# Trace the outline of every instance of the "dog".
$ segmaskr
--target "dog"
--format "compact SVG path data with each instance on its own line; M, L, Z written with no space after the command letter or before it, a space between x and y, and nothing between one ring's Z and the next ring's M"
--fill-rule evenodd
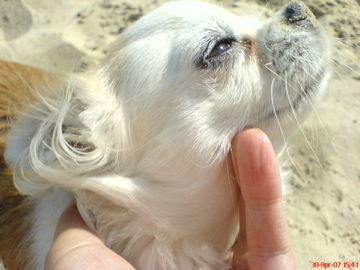
M5 158L13 174L14 184L21 194L35 197L33 201L21 201L30 210L31 228L22 228L20 247L26 242L31 248L29 258L21 262L28 269L43 269L45 257L51 245L57 222L63 210L75 202L84 221L96 231L105 244L126 259L137 269L163 270L198 269L211 270L228 269L229 265L224 259L234 243L238 229L238 193L235 181L229 171L229 155L232 137L247 126L261 128L270 138L277 153L283 148L285 138L295 131L311 110L310 103L317 103L325 91L330 72L329 64L330 52L328 39L311 12L302 2L292 1L265 23L253 17L238 17L219 7L209 4L185 1L168 3L141 18L123 33L101 65L81 74L71 74L66 77L43 83L35 100L16 121L7 139ZM15 253L8 253L4 264L13 265L8 269L18 269Z

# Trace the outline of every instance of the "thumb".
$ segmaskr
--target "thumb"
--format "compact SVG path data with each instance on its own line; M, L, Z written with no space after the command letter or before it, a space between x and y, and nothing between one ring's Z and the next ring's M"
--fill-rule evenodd
M75 205L65 210L60 219L55 235L54 242L47 255L45 263L45 270L61 270L65 269L70 270L79 270L77 269L88 270L102 269L113 270L135 270L132 266L117 254L105 246L105 245L93 231L86 226L79 213Z

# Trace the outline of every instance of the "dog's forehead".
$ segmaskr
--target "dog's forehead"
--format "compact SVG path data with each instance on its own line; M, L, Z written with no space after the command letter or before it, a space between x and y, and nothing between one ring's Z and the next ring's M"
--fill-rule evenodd
M186 46L182 48L199 49L199 46L212 38L225 38L229 37L240 38L244 36L254 36L258 30L262 25L256 18L248 16L238 16L225 9L215 5L200 2L180 1L167 3L144 16L127 29L122 35L120 39L114 44L113 51L118 51L122 48L127 48L124 51L127 55L144 53L143 57L149 57L155 54L159 57L168 55L174 47Z
M206 3L201 2L185 1L180 1L176 2L171 2L164 5L155 11L165 17L177 17L186 20L206 20L210 18L220 18L233 17L234 15L230 12L225 9L218 6Z
M172 32L177 32L179 35L182 31L193 32L204 30L214 30L219 29L224 30L228 30L233 33L252 34L255 30L259 28L260 24L256 18L248 16L237 16L225 9L221 7L207 3L187 1L179 1L177 2L171 2L164 5L145 16L137 22L136 26L132 30L138 34L142 32L143 36L151 34L152 32L165 31L169 33Z

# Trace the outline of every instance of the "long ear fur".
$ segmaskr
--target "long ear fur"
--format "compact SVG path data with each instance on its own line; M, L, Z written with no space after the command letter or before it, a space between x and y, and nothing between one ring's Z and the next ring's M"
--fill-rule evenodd
M47 91L37 89L33 89L32 95L36 97L36 103L30 106L17 122L9 135L5 157L14 172L14 181L16 186L22 194L37 196L42 194L52 187L60 186L69 187L74 186L70 183L74 177L100 174L111 170L120 171L119 164L120 153L123 148L120 144L124 142L123 138L128 138L128 129L123 127L125 121L119 106L103 83L98 80L101 76L95 73L89 73L85 75L73 75L66 78L60 83L43 85L42 88L52 89Z
M20 195L13 184L13 178L12 174L7 167L3 158L6 138L12 122L24 109L29 102L35 102L36 97L32 94L31 89L60 80L60 77L39 69L7 61L0 61L0 183L0 256L6 268L10 270L21 269L29 269L29 265L31 258L28 252L29 242L28 234L32 220L32 203L31 199Z

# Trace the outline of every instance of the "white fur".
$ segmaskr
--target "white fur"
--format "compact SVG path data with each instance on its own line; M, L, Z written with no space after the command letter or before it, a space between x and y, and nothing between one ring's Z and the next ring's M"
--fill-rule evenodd
M283 24L280 13L264 25L249 17L237 17L219 7L195 2L175 2L166 5L145 16L128 29L114 46L113 51L100 67L82 75L70 76L67 89L59 89L57 96L47 97L30 109L28 115L19 121L9 138L6 156L15 173L14 182L22 193L34 196L48 195L38 199L34 232L34 269L41 269L46 248L52 239L53 229L45 230L42 219L51 219L55 225L61 211L68 205L70 199L54 200L50 198L62 196L57 189L64 188L73 192L80 211L86 222L95 229L106 244L124 257L139 270L227 269L224 258L237 232L237 195L236 186L228 171L227 157L233 136L247 125L262 128L279 150L284 142L273 109L286 137L297 128L290 104L294 107L295 116L301 121L309 111L307 99L317 100L323 91L326 82L328 50L326 39L318 28L312 31ZM213 46L215 37L228 37L229 35L237 39L222 63L215 68L200 68L197 64L207 46ZM256 42L256 53L252 53L241 42L249 38ZM53 214L44 209L50 204L59 210ZM307 98L299 98L304 89L309 87Z

